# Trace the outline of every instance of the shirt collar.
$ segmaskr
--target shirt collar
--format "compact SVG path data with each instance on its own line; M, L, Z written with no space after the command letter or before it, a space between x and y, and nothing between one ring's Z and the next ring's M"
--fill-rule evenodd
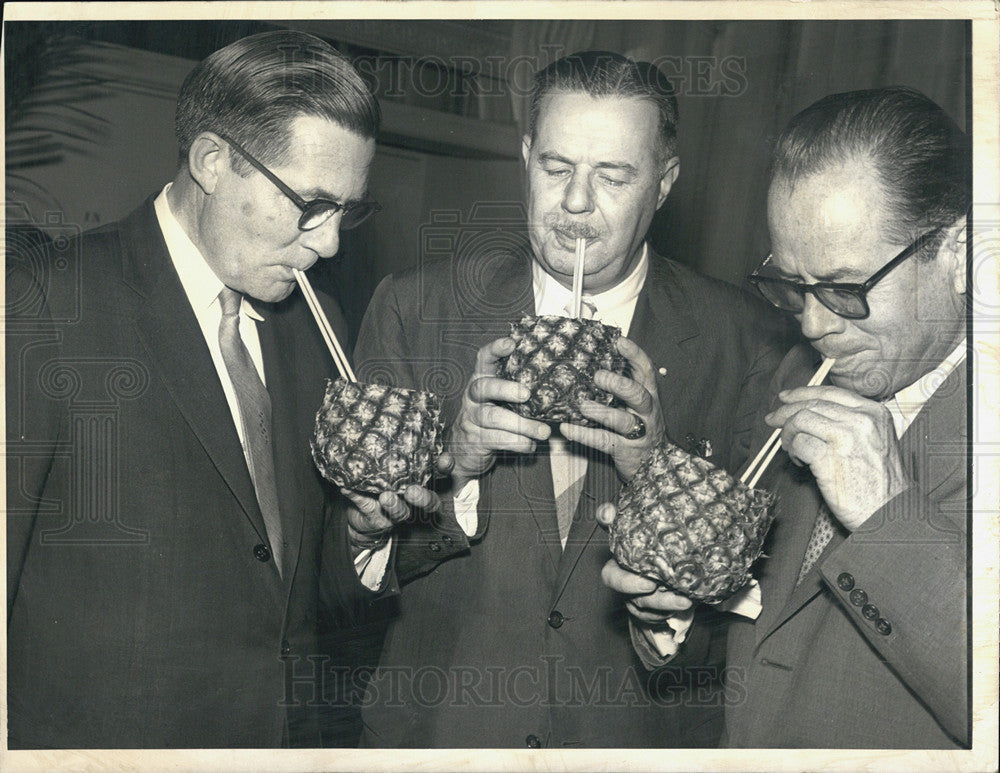
M612 315L618 310L634 304L644 284L648 268L648 245L644 243L641 257L637 264L627 277L616 285L600 293L594 294L584 294L597 307L597 319L604 319ZM564 316L566 307L572 300L572 291L561 284L543 269L537 260L532 262L532 275L536 314Z
M938 388L966 358L967 346L965 337L942 363L913 383L898 392L885 403L894 421L897 437L901 437Z
M186 295L197 315L218 303L218 296L224 286L223 282L217 277L198 248L171 211L167 194L173 183L168 183L154 201L155 213L169 253ZM257 312L244 295L241 306L241 313L257 321L263 321L263 317Z

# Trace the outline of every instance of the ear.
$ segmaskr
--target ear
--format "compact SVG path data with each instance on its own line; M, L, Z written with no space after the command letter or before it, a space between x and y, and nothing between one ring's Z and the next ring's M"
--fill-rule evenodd
M531 146L532 145L531 138L527 133L522 138L521 154L526 170L527 168Z
M679 157L675 156L667 161L666 167L661 177L659 187L659 193L656 206L657 210L662 206L679 174Z
M228 158L229 150L228 145L212 132L203 132L195 137L188 154L188 169L191 176L203 191L207 194L213 193L222 172L230 168Z
M965 295L967 289L966 274L966 266L967 226L966 217L962 216L945 229L945 236L938 253L938 259L947 261L946 266L951 273L954 292Z

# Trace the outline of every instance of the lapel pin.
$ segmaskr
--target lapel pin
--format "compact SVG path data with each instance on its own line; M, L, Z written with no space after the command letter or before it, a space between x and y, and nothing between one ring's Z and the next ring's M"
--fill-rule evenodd
M703 438L699 441L692 433L688 433L685 438L685 443L687 443L689 451L693 455L699 456L706 459L712 456L713 452L711 441L707 438Z
M660 367L658 370L659 375L662 376L666 376L667 374L667 369L664 367Z

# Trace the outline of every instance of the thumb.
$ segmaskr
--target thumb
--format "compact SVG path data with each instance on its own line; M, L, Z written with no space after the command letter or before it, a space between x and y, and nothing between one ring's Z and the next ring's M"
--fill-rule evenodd
M434 477L446 477L451 473L454 468L455 462L454 456L449 452L445 451L440 454L437 459L436 468L434 471Z

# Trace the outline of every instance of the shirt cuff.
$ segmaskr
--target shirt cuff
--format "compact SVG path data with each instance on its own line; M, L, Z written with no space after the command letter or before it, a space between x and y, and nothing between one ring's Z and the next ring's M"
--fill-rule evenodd
M661 658L672 658L686 639L692 624L695 610L693 606L689 609L672 614L665 622L667 627L654 629L641 625L637 626L647 641Z
M453 497L455 516L458 523L467 537L475 536L478 526L478 515L477 510L480 492L478 479L473 479L466 483Z
M742 589L729 599L716 607L722 611L734 613L756 621L762 610L762 598L760 586L756 579L751 579Z
M391 553L392 541L390 537L386 545L375 551L368 549L362 550L354 560L356 570L362 584L370 590L378 592L384 581Z

